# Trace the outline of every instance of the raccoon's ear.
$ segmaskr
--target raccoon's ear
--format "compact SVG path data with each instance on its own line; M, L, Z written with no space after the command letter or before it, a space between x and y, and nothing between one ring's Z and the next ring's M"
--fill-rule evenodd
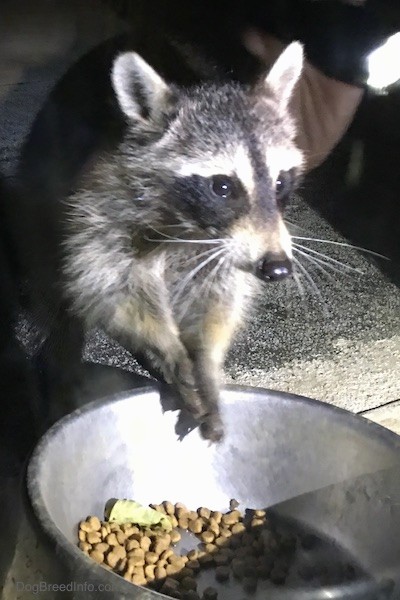
M266 85L274 94L283 107L286 108L293 92L294 87L300 77L303 65L303 46L298 42L293 42L282 52L272 67L265 80Z
M166 82L157 74L155 70L136 53L132 52L128 52L118 56L114 62L111 75L112 83L120 106L125 115L129 118L135 120L145 120L151 118L157 118L171 101L173 94Z

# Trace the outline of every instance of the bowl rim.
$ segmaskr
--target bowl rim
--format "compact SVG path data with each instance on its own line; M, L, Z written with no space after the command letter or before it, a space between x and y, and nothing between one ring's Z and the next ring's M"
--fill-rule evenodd
M149 385L140 386L91 401L62 418L51 426L43 435L35 446L27 463L25 475L25 487L28 500L34 519L50 542L54 544L57 550L62 549L70 561L81 561L93 575L93 579L100 583L112 585L108 580L108 575L112 576L111 581L118 582L118 588L129 597L135 598L139 592L149 594L149 598L171 598L159 592L132 584L113 572L103 568L80 550L78 546L68 540L62 532L55 524L50 516L40 490L38 479L41 467L40 462L41 454L61 429L85 415L105 406L132 398L154 393L159 394L158 385L149 383ZM254 401L257 396L263 396L267 395L276 399L286 400L311 406L333 413L342 420L350 421L357 430L368 430L373 433L374 438L384 442L390 448L398 452L400 457L400 435L370 420L366 417L331 404L304 396L260 387L230 384L222 386L221 392L236 393L247 396L249 401ZM322 600L328 597L334 599L341 599L346 586L327 586L318 590L296 590L296 600ZM282 600L286 596L283 588L282 593ZM371 592L370 588L364 591ZM229 397L224 400L229 402ZM360 587L361 593L364 588Z

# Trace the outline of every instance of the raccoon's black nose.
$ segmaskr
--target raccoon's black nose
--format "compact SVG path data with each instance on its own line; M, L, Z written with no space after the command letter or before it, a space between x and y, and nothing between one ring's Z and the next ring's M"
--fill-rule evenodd
M291 275L292 271L292 263L285 255L285 257L274 255L265 255L258 263L256 266L255 275L260 279L267 282L272 282L279 281Z

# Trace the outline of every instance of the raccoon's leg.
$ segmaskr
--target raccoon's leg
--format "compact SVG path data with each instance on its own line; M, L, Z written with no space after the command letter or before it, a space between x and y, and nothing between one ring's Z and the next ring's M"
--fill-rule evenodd
M221 372L226 353L230 345L235 330L238 324L238 315L233 311L229 312L229 306L214 306L206 314L202 322L197 335L185 335L184 341L193 363L193 368L197 389L202 402L204 414L201 420L200 430L203 438L214 442L222 440L223 435L223 426L219 409L220 384Z
M156 369L161 370L166 382L172 384L176 387L186 409L197 419L201 418L203 414L203 406L195 388L195 379L193 373L193 366L187 351L180 339L178 329L167 302L167 291L163 294L161 288L155 297L141 292L139 296L131 297L116 309L113 320L107 328L111 336L118 341L134 355L138 350L148 357Z

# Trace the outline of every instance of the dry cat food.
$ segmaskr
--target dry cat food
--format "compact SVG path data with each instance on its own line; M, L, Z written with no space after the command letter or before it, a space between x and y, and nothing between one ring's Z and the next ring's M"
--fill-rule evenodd
M213 568L216 582L225 582L232 578L241 584L245 594L255 593L260 579L268 579L277 585L285 582L297 541L293 536L276 534L270 527L264 510L246 510L244 514L238 510L238 503L233 499L230 504L230 510L224 513L201 507L195 511L189 510L182 504L165 501L161 504L142 507L136 503L131 504L140 512L108 511L108 520L100 521L98 517L92 516L79 524L79 547L94 560L106 568L113 571L134 584L149 587L174 598L185 600L218 600L218 590L210 586L200 592L197 577L202 570ZM184 530L189 532L199 540L196 548L182 555L176 548ZM139 522L125 520L131 515ZM148 512L143 519L140 510Z

